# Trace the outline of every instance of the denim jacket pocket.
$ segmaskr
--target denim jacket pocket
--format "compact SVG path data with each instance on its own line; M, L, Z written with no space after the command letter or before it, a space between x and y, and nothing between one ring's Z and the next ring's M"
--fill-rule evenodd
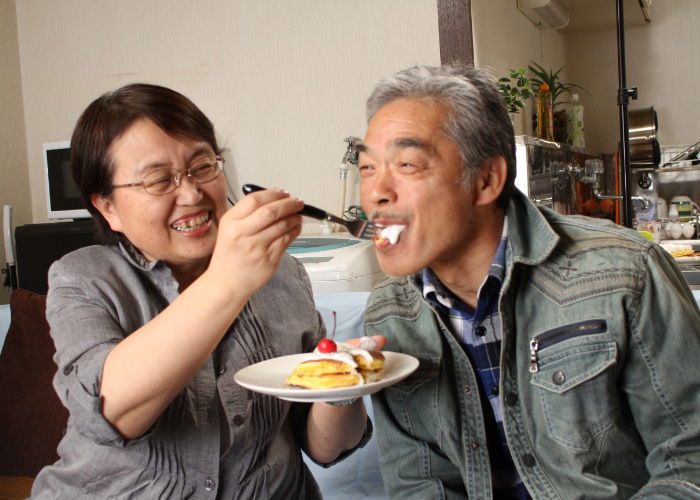
M418 357L419 362L419 366L412 374L402 381L387 388L389 390L396 391L404 395L409 395L413 393L425 384L438 378L439 374L441 360L439 357L431 358L424 358Z
M609 368L615 365L617 357L617 345L605 331L581 330L581 335L571 336L560 342L548 346L537 352L537 371L532 371L531 382L537 389L549 436L561 445L574 450L588 450L597 436L609 429L618 410L615 395L615 374Z

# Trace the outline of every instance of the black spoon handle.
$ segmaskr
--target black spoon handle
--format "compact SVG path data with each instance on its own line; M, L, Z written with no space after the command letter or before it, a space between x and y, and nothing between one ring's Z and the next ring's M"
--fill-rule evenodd
M316 219L323 220L327 219L328 215L327 212L314 206L305 204L303 209L298 212L299 214L308 216ZM246 184L242 186L242 190L245 195L249 194L253 192L268 189L263 187L252 184Z

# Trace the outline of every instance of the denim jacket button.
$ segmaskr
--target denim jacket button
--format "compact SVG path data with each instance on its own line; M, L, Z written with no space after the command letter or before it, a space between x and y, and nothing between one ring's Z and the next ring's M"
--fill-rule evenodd
M515 406L518 402L518 395L512 392L510 392L505 395L505 401L506 405L511 406Z
M526 467L530 468L536 465L536 461L534 457L532 455L528 454L523 454L521 457L522 464Z
M552 376L552 380L554 384L558 385L562 385L565 382L566 378L565 374L561 371L556 371Z
M472 442L471 445L470 445L473 450L477 450L481 447L480 446L478 442Z
M467 385L466 387L465 385L464 392L467 394L471 394L472 390L470 386Z

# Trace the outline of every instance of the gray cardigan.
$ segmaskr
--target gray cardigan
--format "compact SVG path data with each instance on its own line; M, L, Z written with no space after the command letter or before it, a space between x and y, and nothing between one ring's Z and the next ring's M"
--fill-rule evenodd
M113 347L168 306L178 296L178 284L163 261L146 263L121 247L93 246L74 251L52 265L50 270L47 316L57 351L55 357L58 370L54 380L55 389L70 413L66 434L58 447L59 461L41 471L34 484L32 498L320 498L318 487L301 458L300 447L304 446L307 405L291 403L243 389L233 381L233 374L242 367L273 357L309 351L326 332L315 308L310 283L302 264L285 254L273 279L252 297L210 357L144 436L127 441L102 417L99 390L104 359Z

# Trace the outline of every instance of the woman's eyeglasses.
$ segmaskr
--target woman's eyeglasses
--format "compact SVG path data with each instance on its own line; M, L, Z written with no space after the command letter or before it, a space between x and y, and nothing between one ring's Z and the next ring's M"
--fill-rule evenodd
M187 176L190 182L197 184L202 184L210 182L216 179L220 175L223 170L224 159L218 156L214 162L209 161L205 163L190 167L186 171L173 173L171 172L155 171L150 173L140 182L112 185L112 189L126 187L143 187L148 194L159 196L173 192L180 184L183 175Z

